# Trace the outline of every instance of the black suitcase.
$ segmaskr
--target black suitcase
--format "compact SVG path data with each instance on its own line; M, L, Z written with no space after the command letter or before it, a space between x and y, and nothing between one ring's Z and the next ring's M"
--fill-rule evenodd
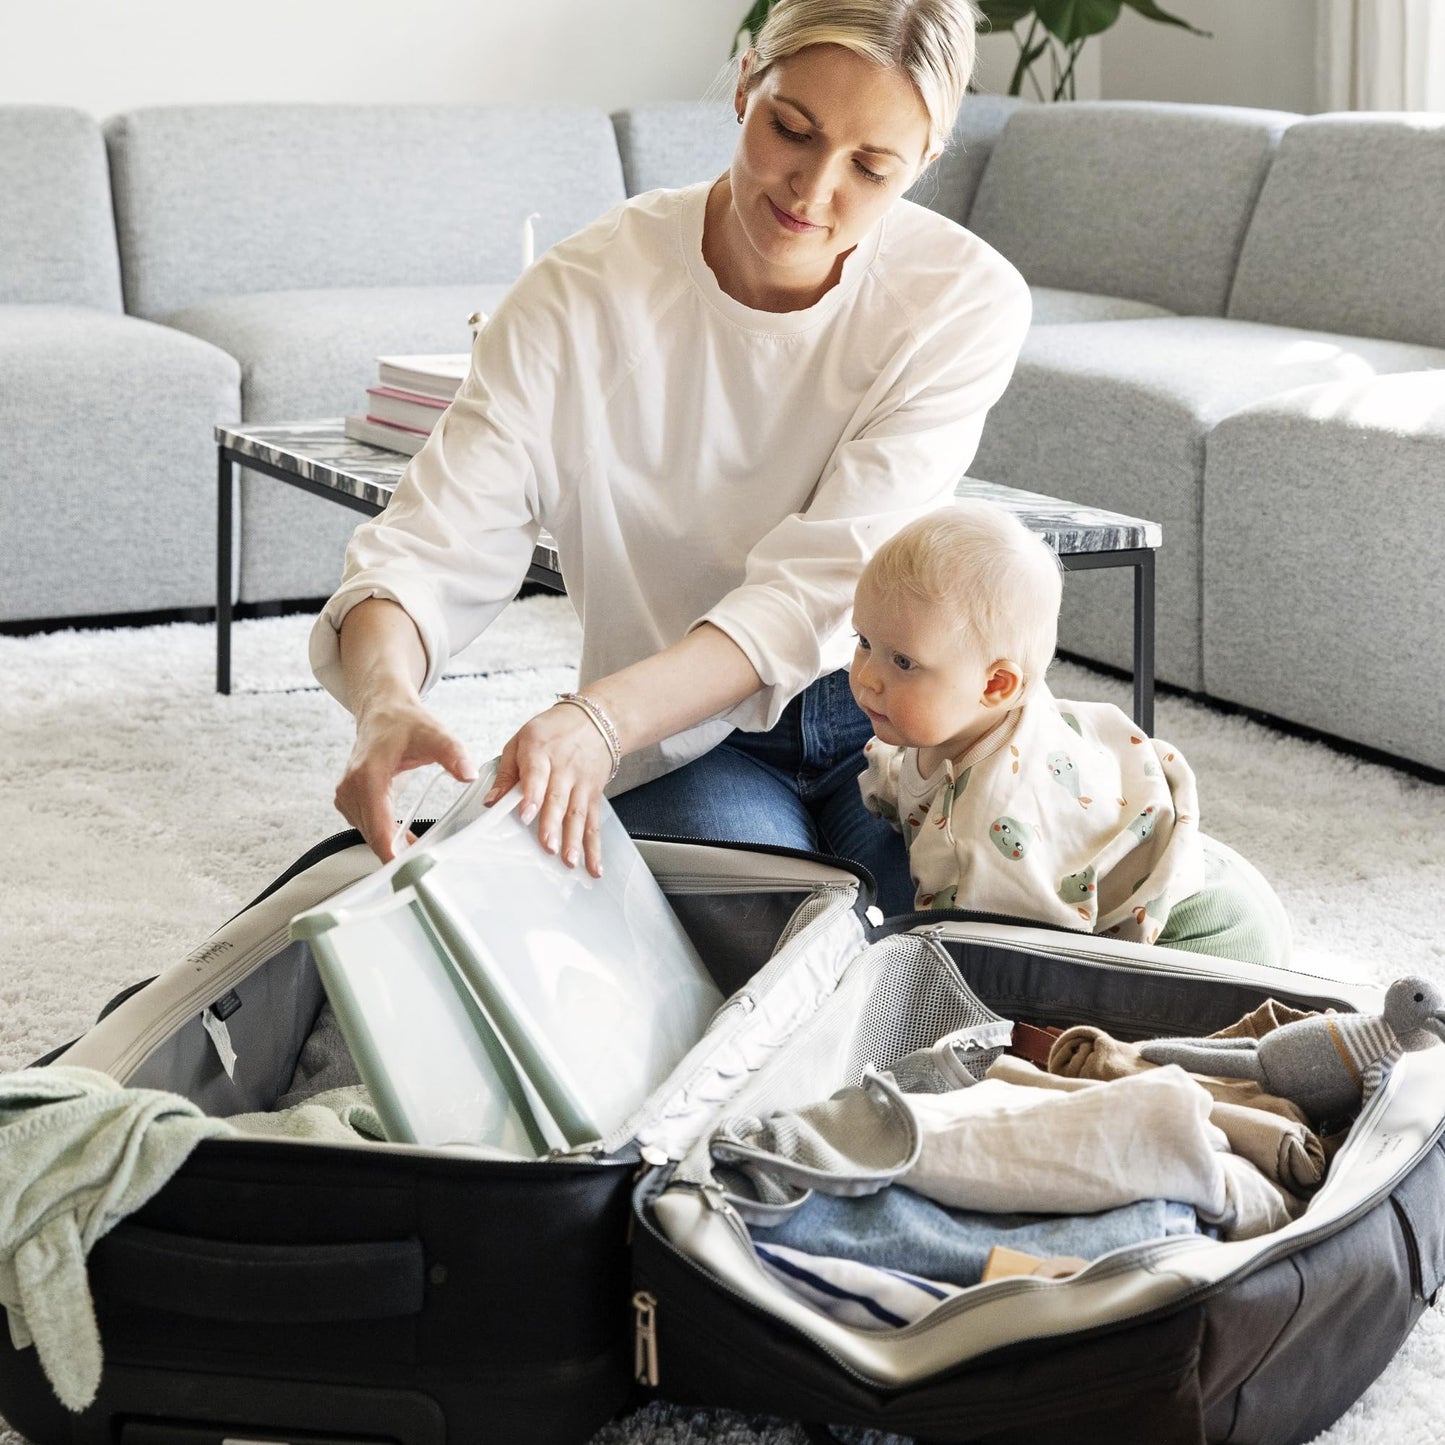
M154 1199L96 1245L90 1273L106 1360L98 1399L78 1415L58 1405L32 1351L0 1345L0 1415L39 1445L245 1440L582 1442L629 1401L636 1376L671 1400L722 1405L826 1424L878 1426L932 1440L1303 1441L1339 1415L1382 1369L1445 1276L1445 1049L1407 1058L1367 1112L1354 1154L1333 1172L1309 1227L1215 1262L1140 1248L1047 1291L995 1283L922 1342L899 1341L872 1366L773 1310L727 1256L673 1238L659 1222L658 1199L688 1192L688 1152L760 1077L780 1077L800 1100L869 1062L882 1069L947 1026L967 988L1006 1018L1097 1021L1122 1036L1203 1031L1235 1019L1269 995L1303 1008L1373 1006L1375 990L957 914L869 922L867 877L841 861L728 845L650 839L640 846L728 1000L702 1039L610 1147L516 1164L400 1145L332 1145L230 1137L205 1141ZM317 847L181 963L115 1001L87 1036L44 1060L99 1067L126 1084L175 1090L219 1115L270 1107L283 1090L324 995L306 943L290 941L288 922L376 867L352 833ZM846 1045L805 1060L799 1045L844 1000L860 1010ZM238 1061L230 1078L200 1020L222 998Z
M816 1319L769 1280L750 1252L747 1231L716 1187L705 1140L679 1162L648 1173L635 1192L634 1282L639 1375L668 1399L895 1432L933 1442L1202 1445L1206 1442L1306 1442L1335 1421L1383 1370L1445 1280L1445 1047L1406 1055L1357 1119L1306 1213L1283 1231L1236 1242L1169 1240L1118 1250L1070 1280L1003 1279L973 1290L887 1338ZM839 987L819 999L808 1030L732 1099L731 1110L748 1115L802 1105L858 1080L861 1060L897 1058L968 1022L968 995L1014 1021L1093 1023L1124 1040L1223 1029L1270 996L1301 1009L1379 1004L1338 983L1097 938L967 921L960 915L914 915L868 930Z
M91 1283L105 1357L100 1391L92 1406L73 1414L57 1401L32 1349L0 1342L0 1416L38 1445L245 1440L564 1442L584 1441L619 1410L634 1389L629 1273L629 1197L643 1155L665 1158L642 1140L537 1162L458 1158L454 1152L369 1143L351 1147L258 1138L206 1139L153 1200L102 1238L90 1256ZM128 1085L176 1091L218 1116L269 1108L284 1090L324 996L307 944L289 939L290 920L376 869L376 859L351 831L320 844L176 966L114 999L90 1033L41 1061L96 1067ZM757 971L789 925L798 928L817 907L852 908L867 875L839 862L654 841L646 854L686 927L725 991ZM237 1062L230 1077L202 1023L202 1012L220 1001ZM743 1019L734 1008L674 1074L680 1086L701 1057Z

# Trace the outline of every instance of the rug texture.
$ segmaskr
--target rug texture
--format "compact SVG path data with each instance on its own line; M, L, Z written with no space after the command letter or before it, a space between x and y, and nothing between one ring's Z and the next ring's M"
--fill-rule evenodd
M305 661L306 618L240 622L234 631L234 694L214 693L214 631L194 624L0 639L0 1069L13 1069L85 1031L111 996L184 956L317 841L345 826L330 801L351 741L350 718L312 682ZM1295 925L1297 967L1385 982L1408 971L1445 981L1445 951L1436 911L1445 892L1445 790L1184 700L1163 697L1157 707L1156 732L1182 749L1198 775L1204 828L1250 857L1276 886ZM566 599L537 597L512 605L486 636L460 657L431 697L436 712L482 760L493 755L517 726L577 680L578 628ZM1381 1378L1316 1445L1434 1445L1444 1439L1445 1317L1432 1309ZM655 1405L604 1428L593 1445L805 1445L802 1430L791 1423ZM1050 674L1057 695L1111 700L1129 707L1124 684L1062 664ZM901 1445L897 1437L854 1431L857 1445ZM0 1424L0 1445L21 1445L21 1437Z

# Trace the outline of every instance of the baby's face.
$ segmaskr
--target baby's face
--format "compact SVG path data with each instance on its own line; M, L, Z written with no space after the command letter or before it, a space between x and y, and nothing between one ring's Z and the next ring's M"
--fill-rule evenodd
M857 641L850 671L851 691L881 740L890 744L940 750L954 758L999 720L999 712L983 703L987 672L986 661L971 655L946 617L920 599L903 592L883 594L865 574L855 597L853 620Z

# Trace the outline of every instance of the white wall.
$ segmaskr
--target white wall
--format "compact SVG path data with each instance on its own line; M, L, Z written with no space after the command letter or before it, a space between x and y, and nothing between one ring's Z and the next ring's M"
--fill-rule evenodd
M0 102L71 104L100 117L139 105L217 101L284 100L472 103L538 101L592 104L608 109L651 100L697 98L708 90L724 61L748 0L244 0L0 0ZM1165 0L1165 8L1215 32L1208 41L1126 12L1115 27L1085 47L1078 73L1078 96L1205 101L1313 110L1316 0ZM1018 49L1007 32L981 40L979 88L992 94L1005 91Z
M1211 39L1197 37L1178 27L1144 20L1127 7L1117 25L1101 37L1101 92L1105 98L1221 103L1308 112L1318 109L1314 50L1319 0L1162 0L1161 8L1213 33Z
M596 105L609 110L637 102L701 97L726 61L734 31L747 9L746 0L243 0L0 0L0 101L73 105L100 117L141 105L225 101L558 102Z

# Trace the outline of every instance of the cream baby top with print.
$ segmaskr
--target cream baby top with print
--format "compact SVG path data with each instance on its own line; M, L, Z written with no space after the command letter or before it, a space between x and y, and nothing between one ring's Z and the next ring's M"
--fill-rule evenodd
M1204 869L1194 774L1177 748L1147 736L1112 704L1059 701L1040 683L1029 702L1012 712L958 762L945 761L926 779L919 774L917 751L872 740L865 748L867 767L859 783L866 807L898 826L907 841L918 909L962 907L1012 915L1063 927L1146 942L1157 940L1173 904L1203 888Z

